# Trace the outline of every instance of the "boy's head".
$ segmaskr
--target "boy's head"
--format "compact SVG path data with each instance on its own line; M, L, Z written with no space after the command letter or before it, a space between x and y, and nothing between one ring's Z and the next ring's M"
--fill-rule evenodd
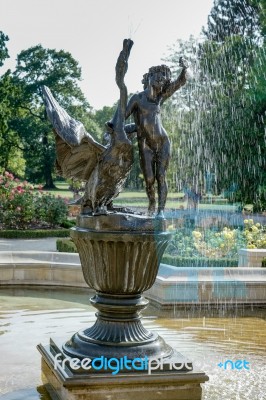
M160 65L158 66L154 66L150 68L149 69L148 73L144 74L143 77L142 82L144 86L144 90L148 85L148 84L155 85L163 85L163 86L171 82L171 71L169 67L165 65Z

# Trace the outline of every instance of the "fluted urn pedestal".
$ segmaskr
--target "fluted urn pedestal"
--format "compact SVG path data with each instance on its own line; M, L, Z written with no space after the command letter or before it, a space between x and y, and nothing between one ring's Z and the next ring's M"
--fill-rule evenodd
M64 351L67 355L81 357L97 357L101 354L106 357L122 357L126 355L131 358L147 356L152 357L166 357L171 355L172 351L156 333L146 330L141 323L140 312L147 307L148 301L142 296L142 292L148 290L154 283L162 255L171 237L170 233L162 231L163 221L120 214L114 214L109 216L89 217L79 217L78 223L79 227L72 230L71 235L77 247L80 257L84 278L90 288L96 289L96 295L90 300L94 307L98 310L96 323L91 327L74 335L71 340L64 345Z
M200 384L208 379L204 373L193 371L192 363L184 358L180 353L173 349L155 332L149 331L142 325L140 313L149 303L141 294L150 288L155 281L162 255L172 235L164 229L165 220L119 213L108 215L90 216L82 215L78 217L77 228L72 229L71 236L77 247L85 280L89 287L97 291L90 301L97 311L94 325L76 333L65 343L58 345L52 340L47 348L39 344L39 349L42 354L42 369L47 380L48 386L60 399L95 400L134 400L139 393L143 400L186 399L201 399L201 389ZM156 363L160 362L160 366L152 375L148 373L148 366L152 359ZM119 373L114 374L113 364L117 365L119 359ZM74 368L68 360L77 360L78 368ZM87 359L87 369L82 368Z

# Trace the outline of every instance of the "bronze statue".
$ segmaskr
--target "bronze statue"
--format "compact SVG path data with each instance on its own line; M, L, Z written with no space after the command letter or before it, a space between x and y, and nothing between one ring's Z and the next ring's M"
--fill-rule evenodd
M132 166L133 161L132 144L130 140L132 133L136 132L139 149L140 161L145 180L149 204L148 212L151 216L155 211L156 202L154 185L156 180L158 187L158 212L157 216L163 218L167 194L166 172L168 167L170 155L170 142L166 132L162 125L160 117L160 107L164 101L185 84L187 64L180 58L181 73L175 81L171 81L171 71L167 66L163 65L150 68L148 73L143 76L144 91L133 95L127 105L127 90L124 80L128 65L128 60L133 43L130 39L124 39L123 47L116 64L116 82L120 90L120 98L116 112L112 120L106 124L109 137L108 144L104 146L96 142L91 135L87 133L82 123L71 118L67 113L56 101L47 87L42 88L47 114L54 128L56 139L57 161L57 171L67 178L75 178L86 182L85 193L81 201L83 213L90 213L97 214L106 213L108 209L113 209L112 201L121 191ZM132 113L136 124L129 124L125 125L125 121Z
M170 156L170 142L166 132L162 125L160 115L160 108L165 100L186 83L186 71L188 67L184 60L180 58L179 62L182 69L181 73L175 81L171 81L171 71L166 65L162 65L150 68L148 73L143 76L142 82L144 86L144 90L140 93L133 95L130 99L127 107L126 118L133 114L136 126L141 167L143 172L146 185L146 190L149 201L149 206L148 211L151 216L155 211L156 204L154 184L157 180L158 192L158 217L163 217L167 194L166 172L168 167Z

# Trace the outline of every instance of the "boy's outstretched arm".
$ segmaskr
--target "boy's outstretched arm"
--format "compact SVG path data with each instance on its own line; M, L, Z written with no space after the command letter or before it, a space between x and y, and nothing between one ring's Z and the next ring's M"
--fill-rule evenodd
M188 68L188 62L181 57L180 56L179 63L180 67L182 67L181 73L179 75L177 79L171 82L170 83L163 91L162 98L163 96L163 100L165 100L171 96L180 88L185 85L185 84L187 80L186 76L186 72Z

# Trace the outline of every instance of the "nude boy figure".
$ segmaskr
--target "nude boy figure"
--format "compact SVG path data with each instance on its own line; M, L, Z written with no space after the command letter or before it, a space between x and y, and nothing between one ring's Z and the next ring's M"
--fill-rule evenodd
M158 190L158 208L157 217L163 218L168 189L167 190L166 174L169 163L170 155L170 142L166 132L162 124L160 114L160 108L165 100L186 83L186 72L188 65L181 57L179 61L182 70L176 81L171 81L171 72L168 66L163 65L151 67L148 73L144 75L142 82L145 88L142 92L134 94L130 99L127 106L126 114L126 118L133 115L136 126L141 168L144 176L149 203L148 214L153 215L156 207L155 190L155 181L157 182Z

